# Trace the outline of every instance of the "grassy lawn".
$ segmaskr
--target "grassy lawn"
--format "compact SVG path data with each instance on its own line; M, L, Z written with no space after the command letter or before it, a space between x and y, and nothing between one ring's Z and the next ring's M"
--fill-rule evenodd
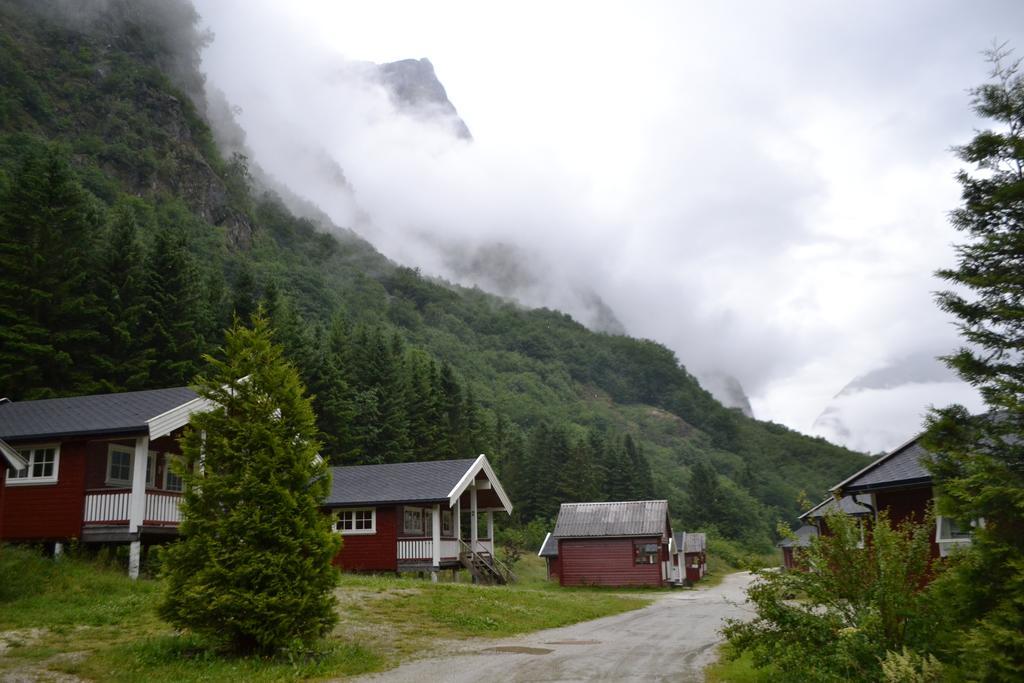
M737 659L729 660L727 656L729 649L729 645L722 645L719 649L719 659L704 670L706 683L767 683L781 679L777 672L774 668L756 669L749 653L745 653Z
M580 622L645 606L651 595L605 589L562 589L545 581L542 560L526 556L516 568L521 580L516 586L493 587L388 576L343 575L337 593L341 621L318 653L288 658L226 657L192 636L179 634L157 617L154 608L163 586L156 580L129 581L120 568L106 568L94 562L68 558L55 562L26 549L0 548L0 678L47 678L56 672L112 681L287 680L341 677L389 668L404 660L458 648L461 641L473 637L501 637Z

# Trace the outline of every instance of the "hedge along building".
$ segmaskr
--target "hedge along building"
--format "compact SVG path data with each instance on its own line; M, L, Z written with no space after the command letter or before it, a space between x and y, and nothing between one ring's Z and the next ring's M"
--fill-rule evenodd
M667 500L587 503L562 503L554 530L546 539L540 554L547 559L550 578L557 576L561 585L663 586L672 581L669 548L672 533Z
M337 516L334 529L344 537L344 544L334 563L343 569L357 571L430 571L434 580L440 570L468 568L476 581L505 583L511 575L494 556L494 512L512 513L513 506L485 456L473 459L336 467L331 468L332 489L323 506ZM485 522L485 532L480 534L481 521Z
M143 546L175 537L179 531L182 482L168 466L180 453L178 438L193 413L208 410L210 403L187 387L20 402L5 400L0 404L0 438L8 465L0 471L0 541L49 543L58 554L66 542L130 544L128 574L137 578Z

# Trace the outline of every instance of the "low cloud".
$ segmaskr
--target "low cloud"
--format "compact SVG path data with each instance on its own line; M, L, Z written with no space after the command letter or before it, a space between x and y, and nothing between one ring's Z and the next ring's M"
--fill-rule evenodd
M201 0L197 9L217 37L203 55L208 84L235 106L255 163L396 260L462 283L513 293L527 304L562 308L594 326L605 303L631 334L661 340L697 373L724 372L741 380L757 415L806 431L849 379L925 350L953 348L955 331L932 302L933 270L952 263L955 235L945 216L959 201L950 146L968 139L975 125L965 91L986 77L979 50L1024 22L1024 6L1009 2L972 6L952 2L866 3L834 7L808 2L756 3L738 12L722 5L662 3L629 11L603 5L518 4L497 20L477 4L450 9L419 4L385 4L358 8L313 2L297 4ZM474 139L457 138L443 116L410 116L359 64L428 56ZM920 403L905 416L880 408L876 414L891 435L916 431L925 405L973 395L954 381L947 392L872 390L871 406Z

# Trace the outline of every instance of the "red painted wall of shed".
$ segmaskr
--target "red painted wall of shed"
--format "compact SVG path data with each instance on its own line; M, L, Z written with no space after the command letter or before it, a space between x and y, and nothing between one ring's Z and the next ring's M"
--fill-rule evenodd
M662 586L661 564L638 565L634 563L633 542L660 543L660 537L636 538L559 539L560 584L564 586L592 585L629 586L637 585Z
M344 545L333 561L336 566L349 571L397 571L397 521L396 506L376 507L376 533L369 535L347 535L343 537Z
M81 441L61 442L58 469L58 480L56 484L32 486L6 486L4 491L2 532L4 540L56 540L78 537L81 532L84 509L86 459L86 443Z
M547 557L547 571L548 579L560 579L560 574L561 566L559 557Z

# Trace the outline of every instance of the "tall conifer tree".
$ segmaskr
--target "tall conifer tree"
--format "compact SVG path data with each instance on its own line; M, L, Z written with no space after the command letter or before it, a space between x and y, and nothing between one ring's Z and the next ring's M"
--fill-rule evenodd
M937 273L959 289L938 293L939 307L955 315L966 345L945 361L966 381L979 389L991 413L973 417L961 405L934 412L924 444L936 455L932 468L939 493L940 511L963 522L976 522L973 562L961 563L960 621L967 629L960 652L969 671L980 680L1020 680L1024 675L1024 80L1019 61L1007 62L1008 53L998 48L990 53L993 81L973 90L975 113L996 123L998 128L980 131L972 141L957 150L960 159L976 167L977 173L959 172L963 204L952 213L953 224L968 240L957 247L958 267Z
M195 380L200 394L216 406L209 412L194 415L182 443L185 485L180 541L168 549L165 565L167 585L159 613L173 624L225 642L238 652L272 653L297 641L307 644L326 634L337 620L331 591L338 576L331 562L341 544L319 506L329 490L329 472L319 456L314 412L294 366L282 358L282 348L273 343L267 319L257 314L251 330L237 324L228 332L221 359L208 358L209 368Z

